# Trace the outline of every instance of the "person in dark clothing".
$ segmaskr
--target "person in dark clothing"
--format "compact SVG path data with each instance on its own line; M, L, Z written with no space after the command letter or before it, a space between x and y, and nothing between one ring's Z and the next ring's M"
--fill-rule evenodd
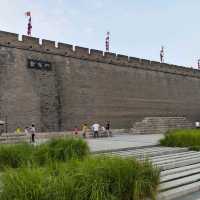
M30 129L31 135L31 142L34 143L35 141L35 131L36 133L35 125L33 123Z
M107 121L106 124L105 128L106 127L107 136L109 137L110 136L111 138L112 134L110 130L110 121Z

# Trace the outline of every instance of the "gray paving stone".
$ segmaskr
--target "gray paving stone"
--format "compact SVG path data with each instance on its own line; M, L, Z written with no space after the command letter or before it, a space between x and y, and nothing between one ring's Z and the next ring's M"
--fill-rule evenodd
M91 151L102 151L109 150L113 149L114 150L122 148L137 147L146 146L150 146L159 144L159 140L164 137L163 136L162 134L146 135L136 135L123 134L119 135L115 135L114 137L108 138L89 139L86 140L88 144L90 147Z

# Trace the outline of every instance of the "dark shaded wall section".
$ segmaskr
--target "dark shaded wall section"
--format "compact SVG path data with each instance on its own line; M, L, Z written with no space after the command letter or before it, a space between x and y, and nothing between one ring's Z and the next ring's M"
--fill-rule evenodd
M13 131L17 126L24 127L34 122L40 131L59 131L72 129L76 124L78 126L84 122L90 124L96 121L104 124L106 120L110 120L114 128L128 128L132 126L133 122L138 121L147 116L185 116L194 121L200 118L199 108L200 106L200 72L197 70L141 59L108 53L104 53L100 51L77 47L76 46L74 51L71 45L59 43L56 48L55 42L44 40L39 45L39 39L23 36L21 41L18 40L18 35L4 32L0 32L0 110L1 118L8 117L9 131ZM28 68L28 59L43 61L51 63L52 69L46 70L32 69Z

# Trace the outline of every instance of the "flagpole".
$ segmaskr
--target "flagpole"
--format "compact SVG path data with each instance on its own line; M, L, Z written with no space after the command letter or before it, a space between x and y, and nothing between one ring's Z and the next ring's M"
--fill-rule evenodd
M29 11L25 13L25 16L30 18L28 18L27 31L27 35L30 36L32 35L32 23L31 12Z
M107 32L106 37L105 44L106 48L106 52L109 52L110 48L110 32Z

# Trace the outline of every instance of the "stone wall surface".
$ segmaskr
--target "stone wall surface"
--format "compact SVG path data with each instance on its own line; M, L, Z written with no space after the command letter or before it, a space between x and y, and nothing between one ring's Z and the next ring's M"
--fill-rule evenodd
M18 35L5 32L0 32L0 110L1 116L8 116L9 131L13 131L17 126L24 127L32 123L36 124L39 131L60 131L72 129L75 125L79 125L85 122L89 124L96 121L104 124L106 120L110 120L113 128L130 128L135 121L139 121L145 117L150 116L184 116L194 121L200 118L200 114L198 110L200 105L200 71L178 66L125 56L79 47L61 43L55 46L55 42L44 40L40 44L39 39L23 36L21 41L18 40ZM28 68L28 59L38 60L51 63L52 70L35 69Z

